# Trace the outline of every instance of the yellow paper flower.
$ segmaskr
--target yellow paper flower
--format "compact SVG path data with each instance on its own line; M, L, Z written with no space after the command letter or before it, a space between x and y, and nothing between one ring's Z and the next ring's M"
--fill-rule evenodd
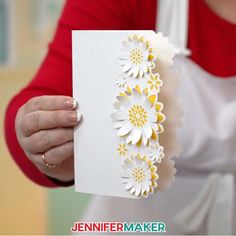
M124 40L122 43L122 48L120 54L119 53L120 64L122 67L123 72L128 74L128 76L132 76L134 78L142 77L147 73L151 72L151 70L155 67L155 63L154 62L156 58L155 54L153 53L151 48L149 47L149 43L148 41L144 41L143 37L139 37L136 35L128 37L128 40Z
M159 73L154 73L156 74L150 73L150 77L147 83L150 85L150 90L154 90L155 89L158 94L160 90L160 88L163 84L162 80L160 80L160 78Z
M158 177L157 172L157 168L153 163L152 161L146 159L145 155L143 157L139 154L135 156L131 156L130 159L126 159L124 162L123 169L123 173L122 171L121 176L125 185L125 189L130 192L130 194L134 195L137 197L143 197L141 196L147 197L149 193L153 193L155 188L157 187L157 181Z
M126 146L126 144L119 144L118 148L117 149L118 152L120 156L126 156L128 150Z

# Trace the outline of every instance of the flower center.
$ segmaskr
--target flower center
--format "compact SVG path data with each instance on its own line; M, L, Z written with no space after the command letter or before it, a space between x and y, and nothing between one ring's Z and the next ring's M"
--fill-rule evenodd
M134 179L137 183L141 183L145 180L146 176L145 172L142 168L136 167L135 167L132 172L132 175Z
M138 65L139 63L140 65L143 60L143 54L141 50L137 48L135 48L131 50L130 55L130 59L132 63Z
M144 106L138 105L134 105L129 109L128 114L129 112L129 120L134 127L142 127L147 121L147 113L143 107Z

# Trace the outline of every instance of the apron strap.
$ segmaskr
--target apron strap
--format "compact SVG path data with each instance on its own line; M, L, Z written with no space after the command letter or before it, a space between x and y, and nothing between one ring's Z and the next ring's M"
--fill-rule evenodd
M189 4L189 0L158 0L158 7L157 22L156 24L158 31L162 32L164 36L168 36L170 38L170 42L174 45L176 55L182 55L186 56L190 55L190 51L187 47L188 39L188 18Z

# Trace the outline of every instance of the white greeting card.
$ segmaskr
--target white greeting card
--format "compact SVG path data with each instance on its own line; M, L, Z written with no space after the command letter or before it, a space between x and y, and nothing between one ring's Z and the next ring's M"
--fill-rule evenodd
M170 68L174 54L173 49L167 38L160 33L157 34L153 31L73 31L72 43L73 53L73 96L79 103L78 109L82 115L82 120L79 126L75 128L74 137L75 181L75 190L80 192L130 198L136 198L147 197L155 191L163 191L173 179L175 171L174 164L171 158L178 155L180 151L180 147L176 134L176 129L180 124L181 112L176 97L177 80Z

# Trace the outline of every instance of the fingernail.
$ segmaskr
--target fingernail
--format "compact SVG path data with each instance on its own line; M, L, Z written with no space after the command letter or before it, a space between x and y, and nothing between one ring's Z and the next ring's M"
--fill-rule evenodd
M68 115L68 121L73 122L73 123L77 122L77 112L70 112Z
M77 106L78 102L74 99L70 99L65 101L66 108L70 108L75 109Z
M73 103L72 101L73 105L73 109L77 108L78 104L77 100L73 99Z
M81 113L78 112L76 113L77 117L77 121L78 123L81 119Z

